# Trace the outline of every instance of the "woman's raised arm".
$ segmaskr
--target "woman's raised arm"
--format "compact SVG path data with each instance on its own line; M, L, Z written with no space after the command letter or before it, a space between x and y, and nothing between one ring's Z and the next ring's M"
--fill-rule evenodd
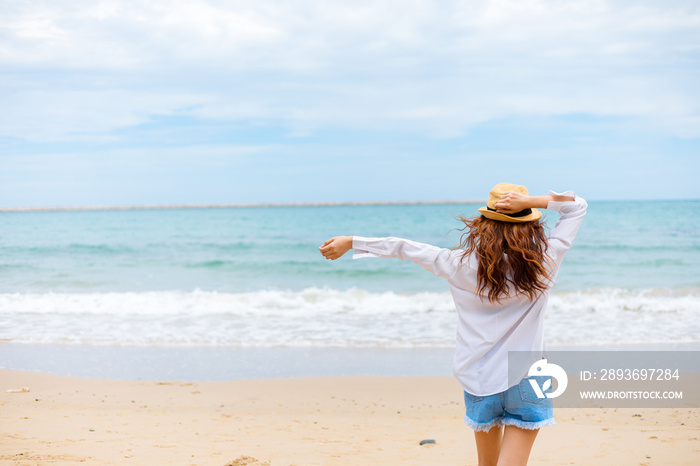
M560 202L574 201L575 197L571 196L552 194L541 196L530 196L511 191L506 191L494 205L498 213L511 214L530 208L536 208L547 209L549 201Z

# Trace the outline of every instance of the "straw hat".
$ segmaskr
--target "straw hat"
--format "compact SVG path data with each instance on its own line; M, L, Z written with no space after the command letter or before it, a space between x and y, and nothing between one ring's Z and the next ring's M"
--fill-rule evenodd
M478 209L481 214L486 217L493 220L515 223L519 223L537 220L543 215L538 209L525 209L521 211L510 214L501 213L497 213L494 206L500 199L503 194L508 191L513 191L525 195L529 195L527 188L521 185L516 185L508 183L499 183L491 189L487 203L487 206Z

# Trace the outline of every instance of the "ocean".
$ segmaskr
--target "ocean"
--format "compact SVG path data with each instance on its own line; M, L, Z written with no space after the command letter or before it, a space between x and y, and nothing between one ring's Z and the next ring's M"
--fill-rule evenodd
M399 236L444 247L457 247L461 233L455 215L475 215L480 204L357 205L88 211L0 212L0 367L85 375L81 368L104 366L96 354L110 354L111 366L87 375L134 377L134 369L115 369L120 358L148 359L147 355L199 355L190 368L159 375L186 378L204 360L217 359L210 372L220 371L228 354L234 361L265 361L273 354L281 362L264 374L251 368L234 371L237 377L308 374L283 370L293 361L337 355L319 375L341 373L351 354L368 363L387 357L403 368L419 353L438 361L454 347L456 315L446 282L414 264L393 259L351 259L351 253L334 262L324 260L317 247L334 235ZM573 247L565 258L546 313L546 341L550 348L687 345L696 348L700 342L700 219L700 201L592 202ZM559 215L545 210L547 225L553 227ZM164 366L156 356L147 365ZM448 360L438 373L450 369ZM139 378L154 373L146 368Z

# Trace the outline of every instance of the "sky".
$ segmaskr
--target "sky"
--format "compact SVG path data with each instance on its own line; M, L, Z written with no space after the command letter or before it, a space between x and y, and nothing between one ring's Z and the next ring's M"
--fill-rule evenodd
M526 185L534 195L571 189L588 199L700 199L700 4L696 1L511 0L457 1L170 0L0 1L0 207L27 206L486 199L491 186L503 181Z

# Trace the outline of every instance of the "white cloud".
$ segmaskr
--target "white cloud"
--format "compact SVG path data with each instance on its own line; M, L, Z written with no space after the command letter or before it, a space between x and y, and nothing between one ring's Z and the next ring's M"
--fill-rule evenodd
M439 137L458 136L479 123L500 118L580 113L638 119L661 131L686 137L699 137L700 98L696 83L699 67L700 13L683 2L662 2L641 5L636 2L593 0L561 1L528 0L454 1L359 1L355 2L295 1L66 1L52 1L9 4L0 21L0 64L19 78L0 87L4 116L0 117L1 134L33 140L65 139L93 133L101 137L114 130L146 122L151 115L186 114L199 118L227 121L266 121L288 127L291 134L304 135L324 126L418 130Z
M96 140L107 141L115 137L109 134L113 130L140 124L157 115L171 115L183 108L196 104L201 101L200 97L185 94L163 93L153 90L149 91L119 90L50 90L37 89L20 91L9 93L3 99L3 112L0 112L0 135L9 136L38 141L65 141Z

